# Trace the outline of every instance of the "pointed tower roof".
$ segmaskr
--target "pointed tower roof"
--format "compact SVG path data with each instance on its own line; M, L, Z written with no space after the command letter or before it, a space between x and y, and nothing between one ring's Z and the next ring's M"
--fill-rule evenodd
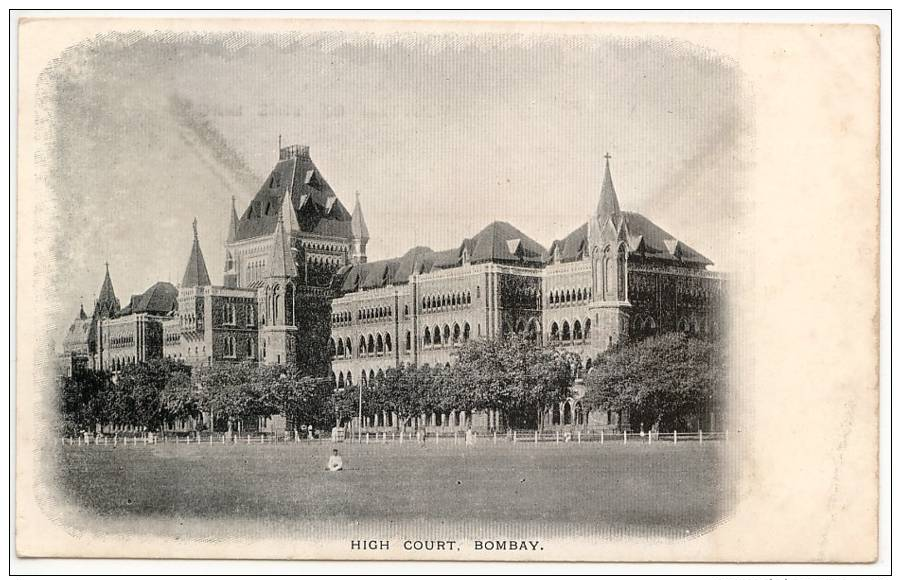
M238 217L236 211L235 202L235 198L236 197L232 196L231 212L227 238L226 241L229 243L236 241L237 237L238 229Z
M274 277L294 277L298 275L289 235L285 233L284 216L281 216L276 225L275 232L273 236L273 245L269 260L269 276Z
M596 217L603 223L608 218L614 218L620 215L621 212L616 192L614 187L609 162L611 157L608 152L605 156L605 173L598 205L596 211Z
M182 287L189 287L210 286L211 282L202 252L199 243L197 227L197 219L195 218L193 222L194 236L191 253L188 262L182 281Z
M360 239L365 241L369 241L369 234L362 211L359 192L356 192L356 200L352 216L352 221L351 228L352 234L355 239Z
M94 316L107 317L113 316L120 310L120 304L115 294L111 280L108 261L105 265L106 269L104 280L95 307Z
M82 303L80 307L79 318L80 320L84 320L88 318L85 312L83 304Z

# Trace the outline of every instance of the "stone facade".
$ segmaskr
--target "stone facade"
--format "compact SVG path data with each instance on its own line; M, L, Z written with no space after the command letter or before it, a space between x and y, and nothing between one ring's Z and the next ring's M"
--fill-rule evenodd
M711 337L722 331L723 278L707 269L710 261L639 214L621 211L607 161L598 206L587 222L546 249L507 222L495 222L453 248L439 252L420 246L395 259L368 262L366 251L369 235L358 197L352 214L348 213L303 146L282 147L273 170L239 218L232 199L222 287L211 284L194 223L194 242L182 282L168 307L158 284L150 298L133 297L128 308L119 309L108 273L90 321L82 311L70 329L65 346L67 359L101 367L165 356L196 366L243 362L301 366L312 374L333 376L336 388L362 388L388 369L403 364L449 365L455 346L467 341L522 333L542 343L579 354L585 371L600 352L625 339L676 330ZM575 397L548 411L546 423L609 429L628 427L627 419L606 411L586 409L579 401L583 387L579 378ZM415 423L435 428L503 428L505 419L498 413L456 410L443 416L423 417ZM369 428L396 428L395 417L364 418ZM262 429L285 429L284 421L273 418L259 423Z

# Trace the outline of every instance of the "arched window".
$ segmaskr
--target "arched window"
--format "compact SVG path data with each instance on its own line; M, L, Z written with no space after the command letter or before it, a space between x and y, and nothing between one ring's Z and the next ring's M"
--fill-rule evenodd
M582 327L580 321L576 320L573 324L573 339L579 341L583 340L582 331Z
M405 349L406 351L410 351L412 347L412 340L411 333L412 332L408 331L406 332Z
M442 341L441 340L441 335L440 328L436 325L433 329L433 343L436 345L440 345Z
M361 334L359 341L358 348L358 355L361 356L365 355L367 353L367 349L365 337L364 338Z
M352 372L348 370L345 381L345 385L349 387L354 385L353 384L353 379Z
M384 345L382 335L379 333L376 338L376 351L379 355L383 354L384 350Z
M470 326L468 322L465 322L463 328L463 341L465 342L469 341L471 332Z
M424 346L431 346L432 342L431 333L430 329L427 327L425 330L423 342L424 342Z
M343 389L345 385L344 373L343 372L339 372L337 384L337 388L339 389Z
M336 344L335 343L334 339L329 339L328 347L329 355L331 358L335 358L337 354Z
M343 357L345 353L344 344L343 339L338 339L336 346L336 355L339 357ZM334 341L332 341L333 343L334 345Z
M290 326L294 326L294 288L292 284L287 284L285 292L285 311L286 325Z
M550 336L549 338L551 342L555 342L559 340L559 327L556 321L551 323Z
M445 344L450 344L451 332L449 325L445 324L443 332L442 341Z
M570 331L570 327L568 321L564 321L562 325L561 340L565 341L569 341L571 337Z
M375 341L372 335L370 334L367 339L367 353L370 354L374 354L375 352Z
M387 333L385 337L385 346L386 350L388 353L392 352L393 347L390 333Z
M590 319L586 319L584 324L583 333L586 340L590 339L591 333L591 321Z
M345 352L347 357L351 357L352 355L352 347L351 340L348 336L345 340Z
M460 342L461 334L461 330L459 324L455 323L453 327L453 341L455 344Z

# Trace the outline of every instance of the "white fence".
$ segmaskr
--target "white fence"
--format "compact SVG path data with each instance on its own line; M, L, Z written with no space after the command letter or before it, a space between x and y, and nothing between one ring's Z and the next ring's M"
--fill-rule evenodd
M484 433L417 433L393 432L353 434L337 442L367 445L373 444L468 445L530 445L633 444L669 444L692 443L702 444L706 441L728 440L729 432L682 432L616 433L597 431L512 430L504 432ZM336 443L331 437L311 439L304 434L286 432L282 434L229 434L222 433L189 435L185 436L148 434L134 435L85 434L81 437L63 437L60 442L65 445L120 446L131 447L153 445L259 445Z

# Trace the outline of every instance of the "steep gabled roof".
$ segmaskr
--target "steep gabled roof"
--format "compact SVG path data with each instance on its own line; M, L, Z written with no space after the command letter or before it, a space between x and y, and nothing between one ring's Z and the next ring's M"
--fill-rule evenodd
M311 159L308 147L296 145L280 149L279 159L253 199L238 221L236 241L272 234L275 230L280 210L285 205L291 206L300 231L319 235L350 238L351 234L351 217ZM289 223L292 216L286 216ZM286 195L291 195L286 203Z
M704 266L713 264L711 261L655 224L643 215L633 212L621 212L622 219L624 219L630 253L650 258ZM587 223L580 226L563 239L553 242L547 257L547 261L572 262L588 257L588 230ZM559 260L555 259L555 248L560 248Z
M194 229L194 237L191 252L181 284L184 288L206 286L212 285L210 279L203 255L199 243L197 228L197 221L195 217L193 225Z
M545 251L542 246L507 222L493 222L473 237L464 239L458 247L436 252L426 247L415 247L401 257L347 266L336 272L332 287L341 293L345 293L407 283L411 275L426 273L437 270L463 266L463 253L468 254L470 263L493 262L535 267L542 266Z
M148 288L144 293L132 296L127 306L118 312L117 316L125 316L130 314L145 313L159 315L165 315L177 309L177 303L178 291L176 287L168 282L160 281Z

